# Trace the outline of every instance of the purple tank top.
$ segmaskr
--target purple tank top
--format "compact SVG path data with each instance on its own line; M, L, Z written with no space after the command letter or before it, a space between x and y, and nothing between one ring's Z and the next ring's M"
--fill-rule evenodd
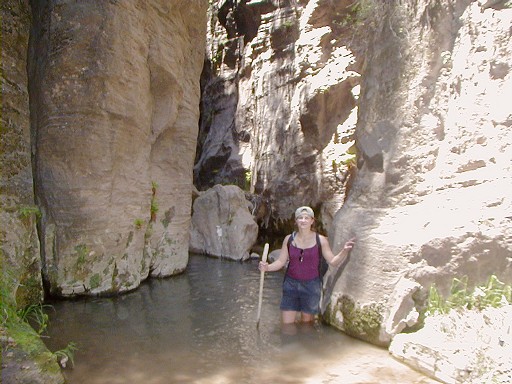
M295 247L292 242L289 247L289 265L287 275L294 279L301 280L311 280L319 277L319 253L318 244L315 244L312 248L303 249Z

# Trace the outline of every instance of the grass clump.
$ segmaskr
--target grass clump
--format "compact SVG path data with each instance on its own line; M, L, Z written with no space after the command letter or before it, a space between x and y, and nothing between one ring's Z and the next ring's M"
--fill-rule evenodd
M74 368L74 355L78 348L75 342L70 342L66 347L60 350L55 351L54 354L56 356L60 364L64 369L67 365L68 360Z
M41 212L39 208L35 206L20 206L18 210L19 217L23 219L27 219L33 216L37 217L35 218L40 220L41 216Z
M453 309L470 309L482 310L488 307L497 308L512 303L512 287L500 281L495 275L491 275L485 284L477 287L473 290L468 289L468 277L465 276L460 279L454 278L451 287L449 296L444 299L434 283L430 288L428 303L426 314L429 315L442 314L446 314Z
M36 327L32 326L37 333L39 335L43 334L47 328L49 319L47 313L45 313L45 309L52 308L50 305L45 305L40 303L38 304L32 304L18 310L17 314L20 320L36 326Z
M67 347L60 351L52 352L48 350L42 340L49 324L49 317L47 312L54 307L50 305L39 303L33 303L23 307L18 308L13 294L13 290L16 285L16 278L13 272L7 269L5 265L2 265L0 277L0 334L10 341L3 347L7 357L7 349L14 348L27 354L31 360L35 362L43 372L57 374L60 370L57 363L63 354L67 355L67 359L73 363L73 354L77 349L76 343L69 343Z

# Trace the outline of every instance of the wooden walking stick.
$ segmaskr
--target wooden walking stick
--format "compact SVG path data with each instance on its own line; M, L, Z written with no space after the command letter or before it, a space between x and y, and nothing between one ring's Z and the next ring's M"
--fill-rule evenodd
M260 275L259 298L258 304L257 317L257 321L256 328L259 328L260 317L262 304L262 299L264 280L264 276L265 272L261 270ZM266 262L269 248L269 244L267 242L264 247L264 249L262 259L263 262Z

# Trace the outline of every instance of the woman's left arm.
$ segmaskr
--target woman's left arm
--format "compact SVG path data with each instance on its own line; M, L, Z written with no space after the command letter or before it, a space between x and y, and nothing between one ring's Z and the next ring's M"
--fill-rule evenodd
M328 239L324 236L320 235L320 240L322 248L322 254L324 258L325 258L329 265L335 266L339 266L347 257L350 251L353 247L355 243L355 237L347 241L341 251L335 255L332 251L329 244Z

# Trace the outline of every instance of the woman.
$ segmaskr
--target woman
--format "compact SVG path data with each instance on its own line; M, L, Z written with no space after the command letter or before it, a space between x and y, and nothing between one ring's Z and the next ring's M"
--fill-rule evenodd
M322 283L319 273L320 250L317 244L316 232L311 229L315 220L313 211L310 207L304 206L295 210L295 218L298 231L291 235L287 235L283 241L281 250L278 259L272 263L259 262L259 271L271 272L280 270L289 261L283 285L283 294L280 307L283 325L295 323L297 314L300 313L300 322L307 323L314 322L315 317L319 312L319 304L321 295ZM329 265L338 266L345 260L354 244L354 239L347 241L342 249L338 254L334 255L325 236L319 235L321 253ZM293 236L288 248L290 236Z

